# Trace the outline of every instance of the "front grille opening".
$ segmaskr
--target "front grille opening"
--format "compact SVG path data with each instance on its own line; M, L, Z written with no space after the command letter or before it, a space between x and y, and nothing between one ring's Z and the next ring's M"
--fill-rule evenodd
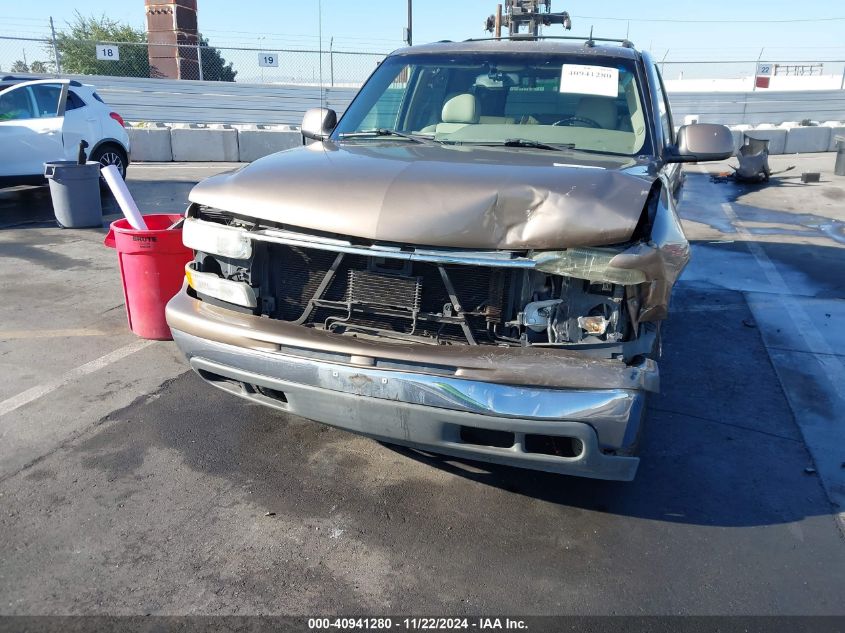
M237 393L257 394L282 403L288 402L285 392L262 386L244 382L203 369L198 368L197 373L205 380L216 385Z
M460 428L460 438L463 443L473 444L483 446L501 448L511 448L515 442L515 436L513 432L493 430L461 425Z
M557 436L533 434L525 434L524 447L525 452L542 454L554 456L571 458L580 456L584 450L582 441L577 438L561 436Z
M239 387L243 384L241 382L225 376L203 369L196 369L197 373L205 380L212 383L220 383L232 386Z
M468 338L461 322L463 318L477 343L493 344L503 323L513 271L492 267L448 265L442 266L455 289L456 301L449 295L437 264L348 254L277 244L264 244L252 272L255 280L261 280L262 313L272 318L326 330L339 334L386 337L400 341L439 344L467 344Z
M287 398L285 393L271 388L249 383L242 383L247 393L260 395L273 400L284 403L288 402Z
M287 403L288 401L285 393L281 391L265 387L254 385L255 390L262 395L280 402Z

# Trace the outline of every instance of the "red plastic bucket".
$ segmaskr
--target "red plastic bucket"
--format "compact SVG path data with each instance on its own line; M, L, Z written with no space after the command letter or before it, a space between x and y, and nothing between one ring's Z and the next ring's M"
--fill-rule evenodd
M169 340L173 337L165 319L165 305L180 289L183 282L185 264L193 258L192 250L183 246L181 229L166 229L182 218L182 214L154 214L143 216L149 230L134 230L126 219L113 221L103 244L117 250L126 308L130 330L142 338L158 340Z

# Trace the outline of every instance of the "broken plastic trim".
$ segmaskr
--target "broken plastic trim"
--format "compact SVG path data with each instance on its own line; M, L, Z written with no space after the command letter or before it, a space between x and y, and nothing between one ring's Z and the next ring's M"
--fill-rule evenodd
M611 265L612 259L624 251L602 248L575 248L561 251L545 251L534 254L531 258L535 263L536 270L548 273L588 280L592 283L605 282L621 285L634 285L646 282L648 277L642 270L615 267Z

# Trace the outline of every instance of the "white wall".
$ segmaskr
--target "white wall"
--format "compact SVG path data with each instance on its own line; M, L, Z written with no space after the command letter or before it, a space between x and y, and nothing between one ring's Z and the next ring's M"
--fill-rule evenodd
M99 93L125 120L143 122L165 122L282 125L299 125L304 111L322 104L342 113L358 90L347 87L324 88L323 95L318 86L231 83L107 77L73 76L76 80L94 85ZM845 90L806 91L769 89L753 91L742 90L680 91L671 83L668 89L676 121L682 121L685 115L698 115L701 122L732 124L775 124L806 119L821 121L845 121Z
M664 82L668 92L730 92L755 91L755 77L751 76L738 78L700 79L686 79L680 78L670 79L664 75ZM843 75L822 75L818 76L774 76L770 78L770 85L768 89L756 89L761 92L772 91L838 90L842 88L843 80Z

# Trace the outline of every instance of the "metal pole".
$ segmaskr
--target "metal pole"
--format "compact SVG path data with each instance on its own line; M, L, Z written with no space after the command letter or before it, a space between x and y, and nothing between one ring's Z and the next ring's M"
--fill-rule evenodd
M330 86L334 87L334 71L333 48L333 35L330 39L330 48L329 52L330 56Z
M842 79L841 81L840 90L845 89L845 67L843 67Z
M60 58L57 46L56 35L52 15L49 19L50 24L51 32L52 45L53 49L56 68L56 74L60 74L61 72Z
M501 38L502 20L502 3L496 5L497 7L495 17L495 36L497 39Z
M758 68L764 52L765 48L766 47L762 47L757 59L752 75L753 79L752 91L756 92L757 82L756 78L757 76L757 68Z
M202 39L200 34L197 46L197 51L198 73L198 79L202 82L204 79L203 75L202 56L201 52L202 44Z
M412 7L412 0L408 0L407 15L407 42L408 46L412 46L412 39L413 41L412 32L412 16L413 12Z
M670 50L671 49L667 49L661 61L661 67L660 72L661 76L665 75L665 62Z
M263 53L262 40L265 39L265 36L260 36L257 38L258 42L259 54ZM264 66L262 65L260 69L261 79L261 83L264 83Z

